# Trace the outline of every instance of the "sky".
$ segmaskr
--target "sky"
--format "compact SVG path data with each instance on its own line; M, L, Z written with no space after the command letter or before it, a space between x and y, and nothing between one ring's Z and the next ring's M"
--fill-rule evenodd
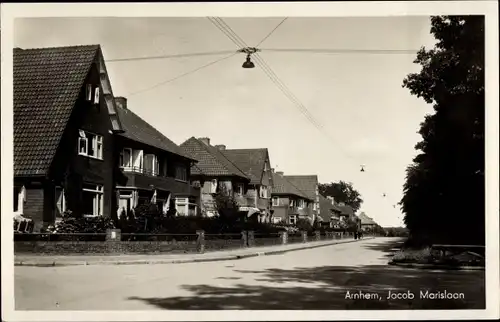
M360 192L364 201L360 210L385 227L402 225L402 214L397 203L402 199L406 168L416 153L413 146L421 139L417 132L425 114L432 113L432 107L413 95L401 86L406 74L420 71L420 66L412 63L420 46L430 47L435 43L430 31L430 17L402 17L314 18L288 17L260 46L260 55L280 79L323 127L324 132L319 131L275 85L260 68L248 69L240 68L246 57L240 53L167 83L163 83L237 51L236 45L206 18L17 18L14 25L14 46L24 48L100 44L105 60L139 57L227 51L223 54L160 59L105 62L114 95L128 98L128 107L179 145L190 137L209 137L212 144L224 144L229 148L269 148L271 166L289 176L317 174L321 184L343 180L349 182ZM224 18L225 22L250 46L255 46L281 22L284 17L267 18ZM326 49L415 50L415 53L392 54L292 52L274 51L270 49ZM360 171L360 165L365 165L365 172Z

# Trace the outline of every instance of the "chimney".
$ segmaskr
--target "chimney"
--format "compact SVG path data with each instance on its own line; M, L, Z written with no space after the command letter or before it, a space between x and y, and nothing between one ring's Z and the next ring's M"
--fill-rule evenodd
M275 173L281 176L285 175L284 174L284 172L280 171L278 171Z
M126 110L127 108L127 99L124 97L115 97L115 103L118 107Z
M213 147L215 147L221 151L222 151L226 150L226 146L224 145L216 145Z
M210 138L206 137L201 137L203 138L198 138L198 140L209 146L210 146Z

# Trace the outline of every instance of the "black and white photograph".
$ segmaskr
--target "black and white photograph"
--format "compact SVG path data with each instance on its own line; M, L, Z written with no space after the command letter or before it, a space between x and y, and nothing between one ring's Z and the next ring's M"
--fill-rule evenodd
M282 3L274 5L245 3L221 4L117 4L2 4L2 275L3 320L10 321L84 319L75 313L96 313L86 321L108 319L249 320L341 318L482 317L498 318L499 258L498 169L498 5L488 1L450 2L449 8L437 0L435 11L431 3L408 2L405 6L370 2L319 4Z

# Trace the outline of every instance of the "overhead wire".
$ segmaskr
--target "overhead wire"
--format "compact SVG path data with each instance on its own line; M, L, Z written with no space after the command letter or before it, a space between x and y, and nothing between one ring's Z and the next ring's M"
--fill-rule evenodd
M327 132L322 124L316 120L310 111L305 106L293 93L276 74L261 56L257 53L254 53L255 61L268 77L295 106L308 120L311 124L326 136L343 150L340 144ZM238 47L243 48L248 47L245 41L238 36L230 26L221 19L217 17L213 19L219 23L215 25L234 42ZM345 155L353 159L347 152L343 151Z
M325 54L381 54L385 55L390 54L400 54L398 55L407 54L416 54L420 49L353 49L328 49L294 48L261 48L261 51L272 52L283 52L302 53Z
M262 39L255 47L257 47L259 46L266 40L281 26L288 18L289 17L285 17L277 26Z
M106 63L111 62L124 62L129 61L152 60L158 59L175 58L180 58L189 57L204 56L219 55L232 53L235 52L230 50L226 50L224 51L204 52L198 53L176 54L165 55L155 56L137 57L123 58L110 59L106 59Z
M337 146L341 149L345 156L351 159L355 159L343 149L341 145L336 142L329 134L329 133L323 130L323 126L317 122L312 117L309 111L283 83L272 70L268 64L262 59L258 53L254 53L255 61L272 81L276 84L279 89L295 104L312 124L327 136L331 140L335 142ZM214 23L219 29L239 47L242 48L248 47L245 42L245 41L240 38L229 25L228 25L219 17L214 18L219 24Z
M218 59L203 65L195 69L189 71L180 75L174 77L158 83L154 85L144 89L134 92L131 93L126 96L130 97L133 96L149 91L158 87L174 81L203 69L234 56L238 53L237 52L233 52L233 53L227 56Z

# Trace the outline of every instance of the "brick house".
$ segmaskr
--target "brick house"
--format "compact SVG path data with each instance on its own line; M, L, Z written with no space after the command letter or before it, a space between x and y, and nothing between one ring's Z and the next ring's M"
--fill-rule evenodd
M295 175L293 176L285 176L287 180L291 183L301 191L305 193L309 199L313 200L311 213L309 217L310 221L314 222L317 216L321 214L320 203L319 184L317 175Z
M319 223L320 221L321 226L326 227L335 228L339 228L340 219L342 212L336 203L333 197L327 196L329 197L325 197L321 194L319 195L320 205L320 210L321 214L317 216Z
M251 201L247 197L247 193L249 186L250 178L226 157L219 148L211 145L209 138L196 138L192 137L180 145L189 155L191 155L199 161L191 167L191 180L193 184L201 187L201 205L203 214L210 217L217 214L213 194L222 191L233 194L242 211L248 211L250 215L258 211L246 208L251 207Z
M377 223L370 217L368 216L363 212L361 212L358 217L360 219L361 229L361 230L366 231L372 230L373 229L377 227Z
M65 210L91 216L110 216L122 203L117 193L117 186L140 190L160 186L167 191L191 192L189 185L189 172L183 177L186 181L178 182L165 178L160 185L158 179L143 173L131 175L119 167L120 153L126 147L137 144L160 151L170 160L190 166L195 160L185 155L165 141L165 138L148 126L147 130L157 141L162 141L165 146L145 138L135 126L148 124L116 104L121 100L115 100L106 70L100 45L30 49L14 49L13 61L14 77L14 212L35 221L34 232L58 220ZM145 163L141 163L138 168L143 168Z
M216 145L228 159L248 176L250 179L246 192L247 206L254 211L259 211L259 222L270 222L272 217L271 198L273 183L273 177L271 169L269 153L267 148L253 149L228 149L223 145Z
M296 224L299 218L307 218L311 215L313 199L299 189L287 179L287 177L283 175L283 172L273 172L272 204L273 214L273 222L276 223L283 222L289 224Z
M115 142L119 170L115 179L118 204L119 209L131 210L141 204L149 202L154 199L158 207L166 212L168 207L175 207L178 215L198 215L201 198L200 187L193 187L190 183L190 168L195 163L195 159L188 155L184 150L130 110L127 106L127 100L122 97L116 97L118 115L124 131L116 135Z

